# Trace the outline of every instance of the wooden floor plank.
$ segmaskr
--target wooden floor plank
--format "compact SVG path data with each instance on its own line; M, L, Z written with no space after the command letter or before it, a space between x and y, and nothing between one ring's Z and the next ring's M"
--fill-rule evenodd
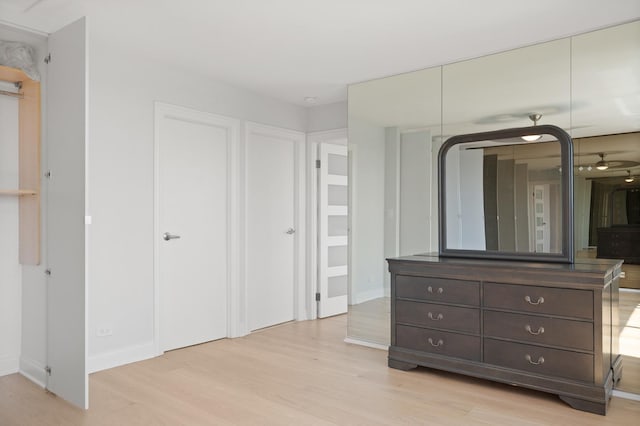
M595 425L635 425L640 417L640 402L613 398L607 417L574 410L552 395L447 373L422 369L406 372L387 368L385 351L343 343L346 315L321 320L291 323L261 331L243 338L222 340L166 353L161 357L92 374L90 378L90 409L85 412L42 390L20 375L0 377L0 425L297 425L339 425L350 424L373 425L420 424L443 425L547 425L566 424Z

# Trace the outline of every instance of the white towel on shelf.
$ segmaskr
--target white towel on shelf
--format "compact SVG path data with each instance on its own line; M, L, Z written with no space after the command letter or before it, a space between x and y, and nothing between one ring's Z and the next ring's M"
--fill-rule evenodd
M34 57L34 49L30 46L26 44L18 42L0 40L0 65L16 68L22 70L31 80L39 81L40 77Z

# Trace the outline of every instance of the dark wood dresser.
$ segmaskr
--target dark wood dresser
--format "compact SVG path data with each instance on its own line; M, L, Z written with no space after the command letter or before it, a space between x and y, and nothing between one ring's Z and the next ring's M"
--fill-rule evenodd
M625 263L634 264L640 264L640 226L615 226L607 228L598 228L597 258L622 259Z
M420 366L439 369L521 386L556 394L574 408L605 415L614 384L621 378L622 366L618 351L619 322L618 317L618 284L622 261L600 259L580 259L576 264L567 264L497 260L443 258L436 255L422 255L388 259L391 276L391 343L388 360L390 367L407 370Z

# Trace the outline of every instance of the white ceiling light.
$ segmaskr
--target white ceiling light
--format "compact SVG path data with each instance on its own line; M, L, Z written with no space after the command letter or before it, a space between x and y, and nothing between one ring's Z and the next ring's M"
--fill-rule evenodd
M630 183L634 182L635 178L631 176L630 170L627 170L628 175L625 179L625 182Z
M605 155L606 154L602 153L597 154L600 156L601 160L596 163L596 168L599 170L603 171L608 169L609 167L609 163L603 159Z
M538 140L543 136L539 135L527 135L520 137L524 140L528 142L534 142ZM537 126L537 122L542 116L541 114L533 113L528 116L530 120L534 121L533 122L533 126Z

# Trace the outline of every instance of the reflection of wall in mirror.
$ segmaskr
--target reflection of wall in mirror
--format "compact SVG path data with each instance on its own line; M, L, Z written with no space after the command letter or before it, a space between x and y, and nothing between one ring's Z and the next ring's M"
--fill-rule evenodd
M399 256L429 252L431 244L430 225L431 193L431 133L427 130L400 134L400 165L399 223Z
M350 276L350 304L356 304L384 296L384 277L387 275L383 244L384 237L382 231L384 227L384 191L385 149L385 129L360 120L351 119L349 123L349 137L352 166L349 178L352 201L351 205L350 256L351 263Z
M461 242L461 226L460 197L460 183L462 171L460 165L460 150L459 146L453 146L448 151L446 157L446 177L445 175L446 195L445 199L446 207L446 247L450 249L462 249Z
M464 171L464 178L460 178L460 193L461 247L473 250L485 250L486 246L485 242L484 215L483 180L483 156L482 150L465 150L460 152L460 169Z
M462 149L458 146L454 146L447 153L446 193L447 229L447 247L451 249L480 250L486 250L485 237L483 183L483 150L468 150Z

